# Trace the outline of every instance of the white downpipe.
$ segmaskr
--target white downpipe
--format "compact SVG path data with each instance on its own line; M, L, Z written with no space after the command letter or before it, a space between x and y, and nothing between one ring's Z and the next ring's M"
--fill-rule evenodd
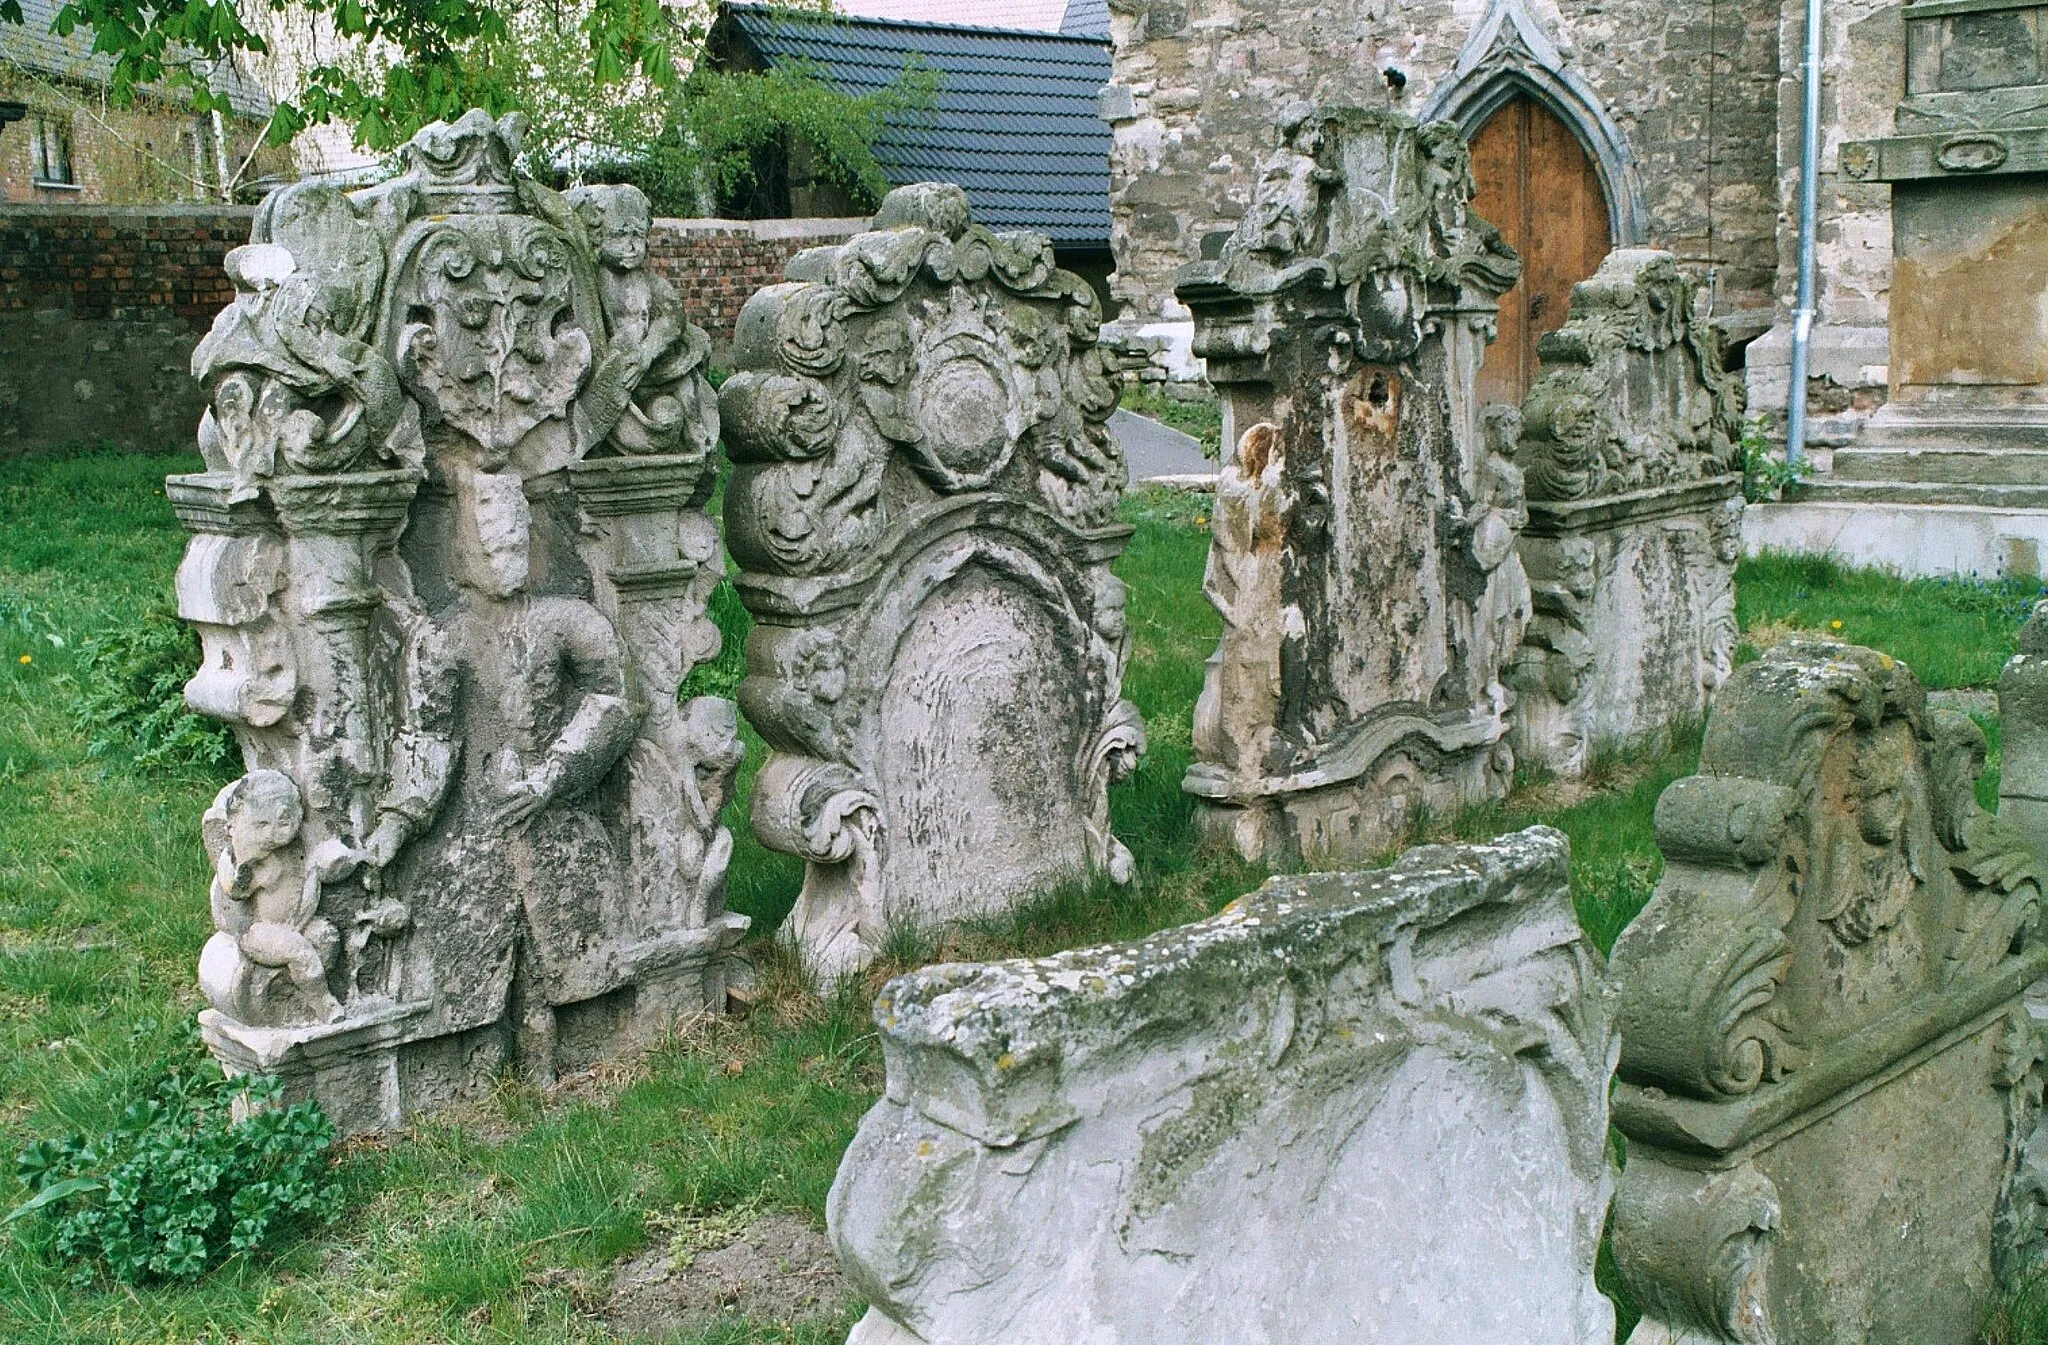
M1805 0L1805 48L1802 69L1803 86L1802 145L1800 167L1799 238L1797 285L1788 386L1787 461L1790 466L1803 463L1806 453L1806 398L1812 329L1816 317L1814 297L1818 179L1820 154L1820 112L1822 33L1822 0Z

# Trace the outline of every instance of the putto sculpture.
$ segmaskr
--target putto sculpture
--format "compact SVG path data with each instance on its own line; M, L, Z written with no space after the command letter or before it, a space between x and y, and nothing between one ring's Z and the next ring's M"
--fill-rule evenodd
M1215 259L1182 268L1178 293L1195 315L1195 347L1225 398L1227 453L1220 475L1206 588L1224 623L1194 719L1195 763L1185 779L1210 830L1244 856L1278 862L1364 856L1392 842L1417 807L1447 808L1503 792L1512 773L1505 671L1527 618L1527 589L1514 541L1526 516L1519 471L1482 433L1474 383L1502 293L1519 277L1519 262L1495 229L1472 212L1468 151L1457 129L1374 110L1331 108L1288 112L1248 213Z
M806 859L806 881L789 929L807 961L829 979L870 961L891 929L990 914L1094 870L1127 882L1133 860L1109 830L1108 787L1134 769L1145 739L1136 709L1119 695L1128 642L1122 583L1109 571L1131 532L1115 516L1127 471L1105 424L1119 393L1096 339L1100 309L1087 283L1055 266L1049 241L1031 233L994 234L974 223L958 186L922 183L892 191L866 234L795 258L787 281L754 295L738 320L734 375L720 392L727 447L735 463L724 511L741 597L756 619L740 701L773 750L754 787L753 824L765 845Z
M1655 827L1667 866L1654 899L1619 938L1613 955L1622 1048L1613 1119L1629 1143L1612 1222L1615 1258L1644 1315L1634 1345L1701 1340L1845 1345L1880 1340L1948 1345L1975 1343L1999 1285L2040 1265L2048 1219L2048 1135L2040 1131L2043 1039L2025 992L2048 971L2037 860L2023 833L1978 806L1986 739L1967 714L1933 707L1907 666L1873 650L1825 642L1788 642L1736 671L1717 694L1697 776L1675 782L1659 800Z
M1703 716L1713 691L1730 672L1737 635L1733 573L1741 545L1741 379L1722 372L1719 336L1693 310L1691 287L1668 252L1624 248L1608 255L1595 275L1574 288L1566 324L1540 339L1543 372L1521 408L1518 465L1526 481L1529 517L1519 550L1533 590L1533 614L1510 680L1518 695L1512 740L1519 760L1571 776L1585 771L1600 748L1640 748Z
M234 725L249 773L223 791L206 818L217 934L202 957L205 1039L229 1069L283 1074L292 1095L315 1095L345 1131L375 1128L483 1086L507 1063L538 1080L634 1045L677 1015L723 1006L726 959L747 921L722 909L731 838L718 821L741 753L734 705L707 698L676 704L683 677L720 646L705 605L723 570L717 524L702 510L713 484L718 407L704 375L708 338L684 319L673 288L644 268L647 201L630 186L552 193L514 170L521 124L473 112L415 135L396 179L356 193L313 182L283 189L260 208L250 241L226 259L238 292L192 360L210 402L199 435L208 471L169 479L166 492L193 536L178 575L179 610L200 632L205 664L186 689L191 705Z

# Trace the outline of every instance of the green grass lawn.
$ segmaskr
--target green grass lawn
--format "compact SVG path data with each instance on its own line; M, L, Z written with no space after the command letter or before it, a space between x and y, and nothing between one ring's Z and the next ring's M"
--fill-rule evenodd
M766 993L750 1018L698 1024L636 1066L598 1072L547 1096L507 1081L493 1096L382 1142L348 1145L340 1162L350 1210L270 1261L234 1261L193 1287L76 1286L29 1219L0 1244L0 1339L15 1345L189 1342L389 1343L613 1341L601 1313L606 1267L707 1220L782 1209L819 1223L837 1159L882 1082L865 1002L885 976L925 957L993 957L1134 936L1211 913L1264 875L1193 846L1191 804L1178 785L1189 759L1189 721L1217 624L1199 589L1207 540L1200 499L1149 493L1126 506L1137 533L1123 562L1135 645L1125 689L1146 714L1151 752L1115 799L1117 828L1137 855L1141 880L1128 891L1089 886L1055 892L1010 920L903 946L859 988L826 1002L809 993L770 944L758 944ZM161 613L184 538L159 493L163 474L197 465L183 457L87 456L0 464L0 1096L0 1155L48 1133L102 1130L164 1061L189 1052L195 957L209 930L198 818L225 775L205 768L147 769L76 719L82 647ZM1771 559L1743 570L1743 622L1765 640L1842 621L1841 635L1892 649L1945 685L1987 685L2008 651L2025 594L2016 588L1924 587ZM1435 822L1427 834L1479 838L1541 819L1571 835L1574 901L1603 949L1648 897L1662 868L1650 832L1657 793L1696 764L1696 734L1657 759L1610 762L1588 792L1535 782L1502 805ZM801 866L758 847L744 823L745 777L730 818L737 840L731 903L770 931L794 903ZM688 1339L700 1345L840 1341L858 1309L850 1302L843 1317L799 1326L741 1319ZM729 690L738 675L736 638L724 659L695 675L692 690ZM744 629L745 613L723 593L717 610L731 638Z

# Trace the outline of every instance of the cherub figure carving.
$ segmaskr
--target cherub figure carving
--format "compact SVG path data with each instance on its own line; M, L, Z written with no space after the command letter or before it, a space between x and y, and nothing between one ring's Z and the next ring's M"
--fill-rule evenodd
M651 215L648 199L634 186L578 187L565 195L586 228L599 265L598 282L610 343L579 406L586 444L606 443L626 454L708 454L718 435L717 406L702 372L709 354L709 337L687 321L675 288L645 267Z
M285 972L298 993L300 1012L318 1022L332 1022L342 1010L326 983L327 967L339 943L333 924L317 915L320 893L319 866L308 863L301 840L305 809L297 786L281 772L259 769L224 787L203 819L203 832L216 869L209 898L218 933L201 956L201 983L214 1006L245 1022L271 1025L297 1016L272 996L265 970Z
M684 811L689 823L681 832L693 853L686 853L684 866L691 889L688 924L702 926L723 909L725 883L734 845L731 831L721 824L721 813L731 797L745 748L739 732L737 705L716 696L699 696L684 704L680 717L681 743L688 766L682 777Z
M1245 226L1252 251L1283 261L1314 251L1321 220L1323 188L1340 176L1319 163L1316 156L1323 146L1322 128L1312 108L1304 105L1291 108L1280 119L1278 149L1262 166Z

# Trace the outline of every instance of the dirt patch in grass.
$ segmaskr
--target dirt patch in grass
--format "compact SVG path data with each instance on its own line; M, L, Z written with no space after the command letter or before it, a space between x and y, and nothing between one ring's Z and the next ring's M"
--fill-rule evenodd
M688 1337L726 1321L748 1320L789 1325L843 1314L857 1296L839 1270L827 1238L804 1219L774 1212L757 1218L740 1232L715 1246L695 1248L689 1231L619 1266L602 1312L608 1326L625 1338Z

